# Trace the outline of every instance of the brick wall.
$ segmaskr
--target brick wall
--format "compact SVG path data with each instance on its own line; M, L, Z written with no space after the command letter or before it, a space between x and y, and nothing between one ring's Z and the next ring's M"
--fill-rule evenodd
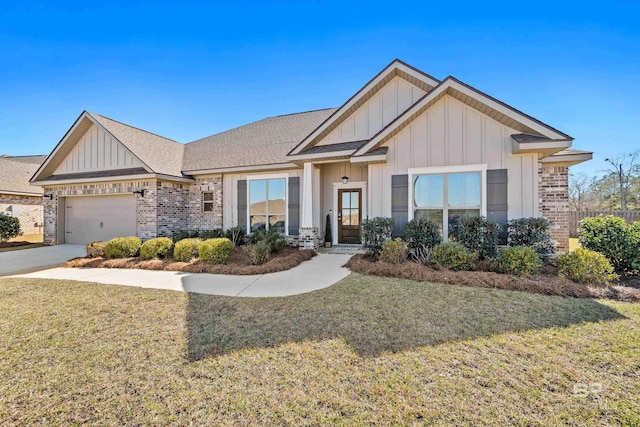
M187 225L190 230L210 230L223 227L223 181L221 175L210 177L197 178L195 183L189 187L188 196ZM203 192L213 191L213 211L203 211Z
M10 211L12 216L17 216L20 221L20 224L23 234L41 234L43 230L43 201L41 196L34 196L16 195L0 194L0 214Z
M539 164L538 174L539 180L539 215L553 222L551 234L557 245L556 250L561 253L568 252L569 246L569 206L568 183L568 166L543 166Z

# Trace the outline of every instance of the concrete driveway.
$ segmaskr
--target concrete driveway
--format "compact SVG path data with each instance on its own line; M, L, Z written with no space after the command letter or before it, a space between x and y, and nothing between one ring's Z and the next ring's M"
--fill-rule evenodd
M77 257L85 256L85 247L82 245L57 245L37 248L26 249L4 252L0 252L0 276L4 276L32 272L58 266L68 260Z
M73 280L78 281L190 292L214 295L248 297L279 297L300 294L328 287L349 275L351 270L342 267L352 255L321 254L287 271L258 275L228 275L158 271L135 269L79 268L58 268L48 269L18 276L30 278Z

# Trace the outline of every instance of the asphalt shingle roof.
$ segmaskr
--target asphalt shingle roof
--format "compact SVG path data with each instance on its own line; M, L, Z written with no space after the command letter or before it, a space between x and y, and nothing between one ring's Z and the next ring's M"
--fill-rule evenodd
M33 195L43 194L43 188L29 185L30 179L40 165L35 159L29 159L32 161L25 161L24 157L42 157L46 158L46 156L21 156L20 159L9 157L0 157L0 193L6 192L35 194Z
M125 124L101 115L93 113L88 113L108 131L121 142L136 156L156 173L182 177L181 168L185 145L178 142Z
M271 117L220 133L186 144L182 169L189 171L284 163L289 162L287 155L290 150L332 114L336 110L332 108L307 112Z

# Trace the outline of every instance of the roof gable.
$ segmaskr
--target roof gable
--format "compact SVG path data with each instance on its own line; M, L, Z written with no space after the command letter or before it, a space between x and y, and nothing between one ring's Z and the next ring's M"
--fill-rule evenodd
M301 141L294 149L289 152L289 155L295 155L300 153L305 149L316 144L324 138L351 116L364 104L395 78L399 77L419 88L426 93L439 84L438 80L398 59L395 59L363 87Z
M417 117L436 103L446 95L450 96L472 107L496 121L508 127L528 135L538 135L542 138L546 138L561 141L572 141L573 138L542 122L458 80L450 75L436 87L384 128L367 143L354 153L354 156L361 156L381 145L399 132Z

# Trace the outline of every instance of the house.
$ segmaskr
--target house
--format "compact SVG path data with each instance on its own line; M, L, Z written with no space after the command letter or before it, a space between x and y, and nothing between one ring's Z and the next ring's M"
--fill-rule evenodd
M511 218L542 216L554 221L553 236L562 252L568 250L568 167L591 159L591 153L572 149L572 137L450 76L441 81L399 60L394 60L340 107L271 117L185 144L86 111L81 114L30 181L45 190L45 243L83 243L124 235L136 235L144 239L170 235L177 230L226 228L238 225L248 230L264 227L280 230L301 247L315 247L324 232L325 215L331 214L333 243L359 243L360 224L366 217L391 216L396 219L395 235L402 235L407 221L415 217L430 218L440 224L446 240L450 226L462 215L484 215L504 225Z
M0 214L17 217L20 221L22 233L27 235L42 234L43 230L43 202L42 198L43 192L42 188L31 186L28 181L40 165L46 159L47 155L17 156L1 155L0 160Z

